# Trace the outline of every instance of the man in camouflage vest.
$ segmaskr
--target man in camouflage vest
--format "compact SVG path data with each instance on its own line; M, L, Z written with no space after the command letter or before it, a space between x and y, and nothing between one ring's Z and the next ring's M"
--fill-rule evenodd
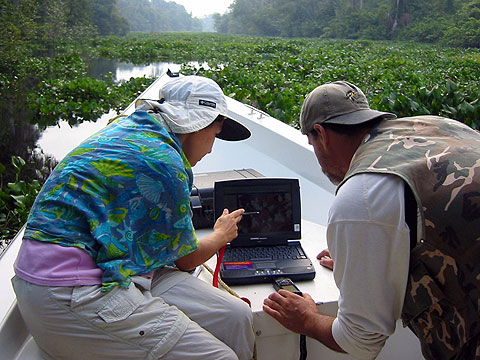
M289 329L316 338L331 348L362 359L375 358L394 329L399 317L420 339L423 356L427 359L480 359L480 323L479 319L480 257L480 134L457 121L435 116L421 116L397 119L395 115L370 109L365 96L359 88L347 82L339 81L319 86L306 97L300 117L302 133L307 135L323 171L337 187L336 198L330 210L327 231L328 250L319 254L320 264L333 268L335 281L340 291L337 318L319 314L312 299L307 294L302 297L283 291L271 295L264 302L264 310Z

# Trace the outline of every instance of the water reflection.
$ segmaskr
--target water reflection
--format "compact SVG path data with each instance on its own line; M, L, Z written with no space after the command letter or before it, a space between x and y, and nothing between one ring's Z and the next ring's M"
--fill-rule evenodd
M161 63L153 63L145 66L128 64L129 63L118 63L115 74L116 81L128 80L132 77L140 77L144 76L149 77L157 77L169 68L173 72L177 72L181 69L179 64L169 63L159 62Z
M110 111L95 122L85 122L76 126L72 127L65 121L60 121L59 126L52 126L44 130L36 145L45 153L52 156L59 161L67 154L81 143L87 137L105 127L109 119L116 115L115 111ZM115 81L119 81L128 80L132 77L157 77L169 68L173 72L179 72L181 65L172 63L160 62L144 65L136 65L108 60L96 60L90 62L88 65L89 76L99 78L103 77L108 73L114 74Z
M60 121L58 126L51 126L44 130L36 145L42 149L43 153L53 156L56 160L60 161L67 154L76 147L89 136L105 127L109 120L117 114L113 110L109 114L104 115L95 122L86 122L72 127L65 121Z
M173 72L178 72L181 66L180 64L165 62L159 62L143 65L136 65L134 64L105 59L93 59L86 61L88 76L99 79L102 78L107 74L112 74L115 81L121 81L128 80L132 77L140 77L144 76L149 77L157 77L169 68Z

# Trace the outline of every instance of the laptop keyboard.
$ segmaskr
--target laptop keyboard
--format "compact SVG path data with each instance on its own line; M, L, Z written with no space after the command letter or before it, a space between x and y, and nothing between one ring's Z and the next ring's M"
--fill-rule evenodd
M228 249L224 256L223 262L240 261L278 260L289 259L306 259L307 257L300 246L275 246L273 247L233 247Z

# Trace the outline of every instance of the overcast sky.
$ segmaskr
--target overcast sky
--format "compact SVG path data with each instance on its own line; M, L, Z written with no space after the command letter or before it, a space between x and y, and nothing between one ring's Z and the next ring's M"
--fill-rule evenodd
M183 5L188 13L192 13L193 17L200 17L211 14L216 13L222 14L226 12L229 6L234 0L169 0L177 3Z

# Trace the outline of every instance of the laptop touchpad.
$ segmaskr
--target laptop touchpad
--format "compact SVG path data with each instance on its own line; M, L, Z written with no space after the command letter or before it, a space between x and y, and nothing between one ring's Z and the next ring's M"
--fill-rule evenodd
M256 269L274 269L276 268L276 264L273 262L256 262L255 265Z

